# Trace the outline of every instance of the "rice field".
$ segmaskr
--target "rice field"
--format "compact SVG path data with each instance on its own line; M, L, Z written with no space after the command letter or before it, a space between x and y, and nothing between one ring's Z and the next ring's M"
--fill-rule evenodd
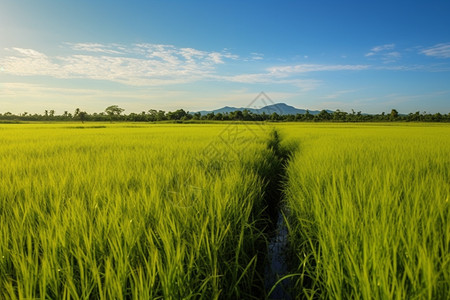
M450 228L449 215L450 177L450 125L326 124L144 124L124 123L50 124L0 124L0 299L260 299L276 297L264 283L269 219L279 207L273 201L282 196L289 243L284 256L290 272L278 275L289 277L292 283L291 298L299 299L448 299L450 287Z
M356 125L341 125L287 126L282 129L286 136L300 141L299 150L293 157L287 169L286 201L291 244L296 257L297 271L296 291L304 298L345 299L449 299L450 293L450 126L396 125L392 126Z
M128 127L124 125L87 126L42 124L3 126L0 130L0 253L0 299L120 299L251 298L257 274L257 259L255 246L261 243L261 232L255 225L263 206L261 202L264 183L260 175L264 167L269 168L271 154L266 145L266 136L258 125L253 128L217 125L176 126L171 125Z

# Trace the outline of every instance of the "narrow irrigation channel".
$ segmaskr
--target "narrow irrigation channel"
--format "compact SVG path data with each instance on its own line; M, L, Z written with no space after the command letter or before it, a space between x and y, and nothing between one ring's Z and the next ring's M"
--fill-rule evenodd
M290 278L279 280L290 273L289 270L289 258L287 257L288 249L288 232L283 213L280 207L278 218L275 229L271 233L269 237L267 258L268 262L266 265L264 274L265 276L265 288L268 293L269 299L293 299L291 295L293 287Z
M281 146L281 138L277 130L273 130L270 134L270 138L267 146L271 151L272 155L270 165L270 170L261 174L267 184L265 191L264 201L266 205L265 217L267 222L264 232L266 237L266 251L259 254L258 261L264 261L262 273L264 274L264 283L265 297L269 299L293 299L292 292L292 286L290 278L277 282L283 277L289 274L288 242L288 231L285 223L283 211L284 209L282 201L283 197L283 189L285 185L286 175L286 165L293 149L286 149Z

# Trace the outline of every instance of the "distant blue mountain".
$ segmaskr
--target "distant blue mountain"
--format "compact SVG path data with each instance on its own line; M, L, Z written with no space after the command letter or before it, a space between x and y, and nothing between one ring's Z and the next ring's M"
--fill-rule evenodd
M250 112L260 114L265 113L270 115L275 112L280 115L286 115L305 114L307 110L305 109L299 109L284 103L278 103L276 104L268 105L264 107L260 108L243 107L237 108L239 107L232 107L226 106L222 108L210 111L199 111L203 116L209 113L213 113L215 114L220 113L225 114L223 113L228 113L236 111L242 111L247 110ZM313 115L319 114L321 112L318 110L309 110L309 113ZM334 112L330 110L326 111L330 113Z

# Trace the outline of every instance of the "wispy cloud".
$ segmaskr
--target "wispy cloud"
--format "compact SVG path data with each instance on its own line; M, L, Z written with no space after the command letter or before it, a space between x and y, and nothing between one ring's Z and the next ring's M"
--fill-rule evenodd
M217 76L218 79L234 82L257 84L283 84L297 87L301 92L313 90L322 85L322 80L314 79L297 78L297 74L316 72L347 71L357 71L369 69L370 65L334 65L312 64L301 64L297 65L274 66L266 69L266 72L261 73L243 74L228 76Z
M314 90L322 84L322 80L312 79L285 78L285 76L280 76L273 73L258 73L256 74L243 74L231 76L226 76L220 77L221 79L232 82L254 84L280 84L294 86L298 88L301 92L307 91Z
M393 51L395 48L395 44L386 44L384 45L376 46L372 48L369 52L364 55L367 57L376 57L382 60L383 63L386 64L395 62L401 58L402 57L401 53L397 51Z
M260 60L264 59L264 54L255 52L251 53L251 59L254 60Z
M429 56L440 58L450 58L450 43L442 43L438 44L428 48L421 51L419 52L422 54Z
M324 71L357 71L369 69L370 65L338 65L340 64L335 65L315 64L300 64L298 65L282 66L272 67L267 70L273 74L277 74L280 76L285 76L289 74L296 73L304 73Z
M68 43L64 45L72 51L69 55L51 57L34 49L14 48L7 49L10 55L0 59L0 64L4 73L21 76L46 76L65 79L76 78L110 81L132 86L159 86L186 83L204 80L210 80L254 84L279 84L295 86L302 91L308 91L316 88L321 84L320 80L313 79L297 78L295 74L325 71L354 71L368 69L369 65L336 65L306 64L270 67L259 73L243 73L239 72L229 75L220 74L218 67L232 60L249 61L225 50L221 51L205 51L192 48L179 48L172 45L152 44L135 44L128 46L116 44L84 43ZM263 53L251 53L252 60L259 60L263 58Z
M97 43L66 43L69 47L76 51L91 52L97 53L114 54L123 54L126 49L117 44L106 45Z
M373 47L365 56L371 56L375 55L380 52L388 50L391 50L395 48L395 44L384 44L386 45L381 45Z
M216 67L228 60L233 60L239 57L226 51L220 52L213 52L203 51L191 48L179 48L169 45L147 44L136 44L129 47L115 44L107 45L92 43L82 43L80 44L67 44L74 53L64 56L50 57L43 53L33 49L15 48L7 49L12 55L0 59L3 72L10 74L22 76L49 76L57 78L82 78L113 81L129 85L146 85L150 86L191 82L197 80L208 77L214 73Z
M399 65L382 65L374 67L373 69L378 70L403 71L414 71L435 72L446 72L450 71L450 67L448 64L442 63L438 63L436 64L421 64Z
M18 48L10 48L6 49L7 56L0 57L0 71L4 74L9 74L19 76L46 76L54 78L71 79L89 79L115 82L130 86L145 86L154 87L203 81L230 82L246 84L263 84L268 85L275 84L296 87L301 91L313 90L323 84L322 80L305 76L319 72L338 72L372 70L393 70L406 71L422 69L427 70L424 66L407 66L356 64L305 64L277 65L259 70L252 73L243 72L246 63L253 67L258 65L258 61L265 57L262 53L252 53L242 57L232 53L227 48L220 51L206 51L193 48L184 48L171 45L143 43L127 45L115 44L85 43L65 43L63 52L68 54L51 56L34 49ZM401 53L395 50L395 44L386 44L372 48L369 56L377 55L386 63L395 61L401 57ZM425 55L445 57L450 54L450 44L440 44L422 51ZM228 73L222 73L221 67L232 61L239 61L244 67L240 67L233 70L228 69ZM441 69L448 70L448 66L437 66Z
M50 58L46 55L42 53L32 49L14 48L9 49L5 49L8 51L14 52L15 55L0 59L0 63L3 72L15 75L24 76L36 75L37 74L50 76L61 71L58 64L52 62Z
M253 74L243 74L228 76L217 76L217 79L221 79L232 82L247 83L268 83L273 81L274 77L267 73L257 73Z

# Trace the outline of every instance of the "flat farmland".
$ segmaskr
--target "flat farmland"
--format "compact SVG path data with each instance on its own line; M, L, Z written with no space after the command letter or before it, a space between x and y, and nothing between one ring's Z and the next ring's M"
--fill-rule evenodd
M69 123L52 124L0 124L0 298L13 299L35 298L50 299L246 299L277 298L277 279L267 287L267 266L271 259L267 254L271 236L278 233L272 216L280 212L287 230L287 245L281 255L288 270L274 276L282 283L290 282L285 294L292 298L374 299L397 298L446 299L450 285L450 203L450 126L418 124L345 124L224 123L202 124Z
M450 126L416 124L400 125L396 124L318 125L312 126L282 126L281 131L289 138L300 142L298 149L287 168L286 198L292 251L297 257L297 290L306 298L353 299L448 299L450 287Z

